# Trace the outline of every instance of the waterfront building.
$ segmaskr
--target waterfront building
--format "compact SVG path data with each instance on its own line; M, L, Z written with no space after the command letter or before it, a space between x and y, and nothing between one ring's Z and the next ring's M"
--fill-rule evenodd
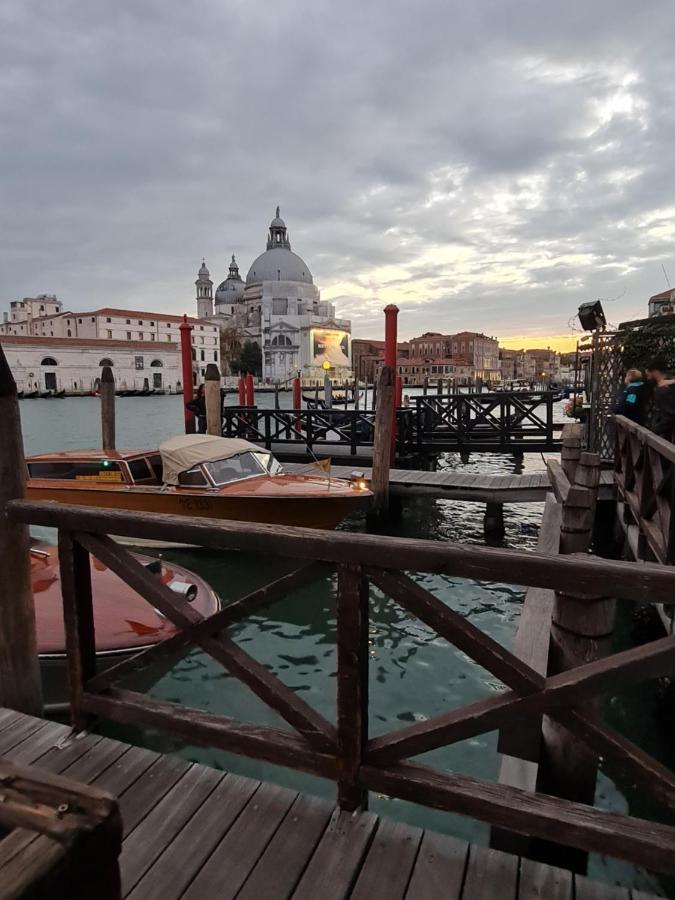
M25 297L21 300L11 301L9 312L3 312L3 321L0 325L0 333L15 334L32 334L32 322L37 319L59 316L63 312L62 303L54 294L41 294L34 298Z
M106 307L90 311L79 312L63 311L61 301L56 300L55 295L38 295L36 299L28 298L10 303L10 315L5 314L5 320L0 327L0 335L31 336L44 338L91 339L144 343L179 344L182 316L162 313ZM220 363L220 329L217 324L203 319L187 317L192 327L193 380L196 385L203 380L207 363ZM52 310L56 307L57 311L42 315L42 307Z
M288 230L277 206L276 214L269 227L266 248L251 264L244 283L233 255L228 276L220 283L213 297L210 274L204 262L198 273L196 284L198 314L223 328L235 326L243 340L253 340L261 347L263 380L285 382L299 374L306 383L323 377L326 370L334 380L344 380L352 376L351 322L336 316L334 305L322 299L307 263L292 250Z
M352 362L354 377L364 383L374 383L378 371L384 360L385 341L353 338L352 343ZM409 342L398 342L397 347L397 361L403 361L409 359Z
M463 331L453 334L444 334L436 332L428 332L410 340L410 358L425 360L430 362L434 360L436 365L454 365L470 369L472 379L490 383L501 381L501 371L499 357L499 345L497 339L478 332Z
M107 365L112 367L117 390L151 390L163 392L175 392L182 389L181 361L179 345L175 342L128 341L124 340L89 338L40 337L21 335L1 335L0 342L19 391L26 393L65 390L66 394L88 394L96 391L99 387L102 367Z
M667 315L673 315L675 312L675 290L670 288L649 298L648 305L648 314L650 318L653 317Z
M525 381L533 384L542 381L558 381L561 377L561 355L549 348L542 349L534 348L526 350L514 350L500 349L500 362L503 381Z
M403 385L423 385L425 381L436 382L440 379L448 381L450 387L455 387L471 385L474 379L474 368L468 363L445 357L428 359L411 357L406 359L399 359L397 363L397 371L402 380Z

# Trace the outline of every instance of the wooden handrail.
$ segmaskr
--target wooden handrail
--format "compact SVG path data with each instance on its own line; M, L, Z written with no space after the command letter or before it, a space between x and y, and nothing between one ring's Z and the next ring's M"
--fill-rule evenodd
M633 566L627 563L596 558L565 557L487 547L342 532L326 532L313 529L182 516L173 518L156 514L70 506L52 501L42 502L12 501L7 506L8 514L19 521L73 531L141 538L151 535L156 539L189 543L211 549L222 549L261 553L334 564L350 564L451 575L527 586L549 588L596 596L605 591L609 582L618 597L643 602L669 602L675 589L675 571L656 565Z
M84 728L96 715L140 727L159 728L184 739L329 778L337 783L339 805L346 810L365 806L369 788L477 818L491 825L525 835L535 834L588 850L597 849L674 874L675 829L525 790L442 772L409 762L409 758L494 729L513 728L545 714L562 723L594 752L604 754L611 771L625 771L632 782L645 786L664 804L675 809L675 776L643 751L585 713L584 704L610 687L637 683L675 670L675 635L550 676L515 656L424 588L409 573L428 571L589 594L591 599L611 583L615 592L632 599L653 600L674 594L675 570L647 565L638 567L612 561L371 536L183 517L178 521L155 515L16 501L9 505L10 514L21 521L58 527L73 722ZM507 685L504 692L371 739L368 734L369 582ZM335 726L238 645L226 630L236 621L333 569L337 570L337 720ZM187 541L216 549L246 550L304 560L304 565L205 619L109 537L109 533ZM292 728L286 731L158 701L117 687L118 679L165 652L182 652L190 645L197 645L249 688ZM160 649L141 651L106 677L97 674L93 638L90 554L100 560L174 624L179 632Z
M614 415L615 423L618 429L628 432L636 436L640 443L650 446L662 456L671 462L675 462L675 445L644 426L642 426L623 416L619 415Z

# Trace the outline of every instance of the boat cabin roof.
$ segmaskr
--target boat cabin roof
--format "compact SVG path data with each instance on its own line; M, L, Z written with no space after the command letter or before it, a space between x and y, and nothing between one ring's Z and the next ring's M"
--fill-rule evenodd
M245 440L236 438L223 438L218 436L193 434L174 437L162 443L159 448L162 461L164 483L179 485L179 475L203 463L228 459L246 452L261 452L259 447Z
M71 450L45 453L32 455L27 458L29 462L46 462L75 460L82 461L97 461L104 459L119 461L126 461L157 454L157 448L150 449L122 450L116 450L105 452L100 449Z

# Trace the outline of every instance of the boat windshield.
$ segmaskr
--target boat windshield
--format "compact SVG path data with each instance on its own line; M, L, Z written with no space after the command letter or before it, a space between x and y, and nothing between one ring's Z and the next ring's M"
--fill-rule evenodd
M270 453L245 452L225 459L205 463L205 467L214 484L221 485L251 477L270 474L277 474L281 469L279 464Z

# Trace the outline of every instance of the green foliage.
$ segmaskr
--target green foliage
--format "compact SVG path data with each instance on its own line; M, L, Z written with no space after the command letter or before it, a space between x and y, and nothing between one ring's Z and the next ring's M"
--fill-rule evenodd
M262 353L258 343L246 339L243 345L238 359L232 361L231 366L232 370L241 374L252 374L258 377L262 376Z
M665 316L656 318L626 329L622 342L622 358L625 369L633 367L643 370L654 357L663 357L669 369L675 369L675 316Z

